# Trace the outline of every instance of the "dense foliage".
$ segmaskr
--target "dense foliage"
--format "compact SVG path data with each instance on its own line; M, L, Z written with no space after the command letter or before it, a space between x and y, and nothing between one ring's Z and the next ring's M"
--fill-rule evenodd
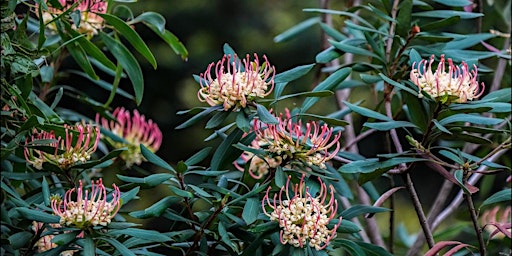
M510 30L510 1L415 1L409 0L351 1L344 10L329 9L328 1L320 1L320 7L303 10L318 16L305 20L274 38L280 44L315 26L320 26L325 49L317 54L315 63L300 65L279 74L270 57L256 53L237 54L227 42L223 47L224 56L208 65L202 73L193 76L197 83L197 107L176 113L189 118L175 129L202 126L210 134L203 141L217 141L216 147L203 147L187 159L169 164L157 153L167 132L138 111L114 105L114 98L125 98L139 105L144 99L145 84L141 65L158 66L152 50L137 31L137 26L145 26L161 38L177 56L186 61L189 52L176 36L166 28L166 18L153 11L134 14L126 0L38 0L34 1L2 0L1 65L2 70L1 219L1 255L418 255L454 254L507 255L511 253L511 160L505 156L511 145ZM140 191L164 186L168 193L155 195L150 206L135 210L127 204L145 200ZM415 216L421 228L411 235L394 217L404 211ZM317 80L308 91L288 93L289 86L298 83L316 69ZM420 171L444 180L440 188L411 178ZM436 195L432 205L422 203L417 187L428 187ZM104 95L96 95L80 84L87 80L101 88ZM154 230L143 225L141 220L157 220L160 229ZM103 179L107 172L116 174L115 185ZM410 200L396 204L397 193L404 193ZM376 134L383 139L370 143L360 143ZM326 105L335 101L338 110L326 112ZM486 20L494 20L493 30L485 31ZM380 224L375 219L385 214L390 217ZM84 80L64 81L71 74ZM76 105L62 104L63 99L71 99ZM126 79L132 87L120 87Z

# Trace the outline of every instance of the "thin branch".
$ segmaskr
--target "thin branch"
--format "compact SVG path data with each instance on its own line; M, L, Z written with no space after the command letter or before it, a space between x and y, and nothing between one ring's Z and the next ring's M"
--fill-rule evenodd
M477 215L471 195L472 194L466 193L465 192L464 196L468 206L471 217L473 224L474 229L479 243L479 248L480 254L481 256L485 256L486 254L486 248L482 235L482 230L483 229L479 228Z

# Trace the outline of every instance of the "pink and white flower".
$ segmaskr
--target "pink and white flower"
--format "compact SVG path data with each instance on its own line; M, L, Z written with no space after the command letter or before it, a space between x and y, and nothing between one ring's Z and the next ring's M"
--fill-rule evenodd
M34 246L35 247L37 247L37 252L40 253L50 250L59 246L51 241L56 236L53 234L46 234L48 235L41 236L38 240ZM32 230L37 234L42 234L43 232L47 232L47 229L41 230L43 227L44 223L33 221ZM63 256L70 256L74 255L75 252L78 252L78 250L67 250L62 252L58 255ZM57 223L53 223L51 224L47 224L52 228L57 228L55 229L61 228L61 225Z
M299 184L292 185L293 195L290 199L290 184L291 176L289 176L285 186L281 188L279 194L274 194L273 200L270 200L270 193L271 187L269 187L262 201L262 207L265 214L271 219L269 220L278 222L281 229L280 234L280 242L283 244L290 244L294 246L303 248L306 244L317 250L322 250L326 248L331 240L337 236L336 230L341 224L342 217L340 216L336 225L331 230L327 227L330 221L334 219L337 212L338 204L334 196L334 189L332 185L326 186L319 177L320 191L316 197L310 193L310 189L306 186L304 181L305 175L303 175ZM272 208L272 212L267 212L265 203Z
M236 55L224 55L222 59L218 62L209 64L205 73L200 74L200 81L201 87L198 93L198 97L201 102L207 102L210 106L223 105L224 110L236 110L240 108L245 108L247 104L259 98L262 98L270 94L273 89L274 85L275 68L269 64L267 57L263 55L264 61L261 65L258 56L254 53L255 59L251 62L249 54L241 62ZM215 79L211 76L212 70L216 77Z
M419 63L414 62L410 74L410 79L420 90L419 97L422 97L421 91L424 91L437 101L448 104L453 102L458 103L462 103L479 98L484 92L485 87L482 82L480 87L477 77L478 70L475 64L470 72L468 65L463 61L460 66L454 65L452 60L448 57L448 72L446 72L444 55L441 55L441 59L434 73L432 70L432 64L434 61L434 55L432 55L429 61L425 60L421 60Z
M481 215L480 219L484 229L489 233L489 238L501 239L505 237L512 238L512 225L511 216L512 210L511 206L506 206L508 207L503 208L499 206L496 206L491 209L484 211Z
M108 141L116 148L126 147L129 149L122 152L119 156L126 162L126 166L129 167L135 164L140 165L143 159L144 159L140 150L140 144L142 144L152 152L156 152L160 148L162 141L162 133L157 124L150 119L146 120L145 115L140 115L138 111L134 109L132 117L129 111L121 107L114 110L113 115L117 121L110 121L104 118L100 119L98 114L96 117L96 121L103 127L124 140L124 142L121 142L107 138Z
M58 9L55 7L49 7L48 10L43 10L43 14L42 18L44 23L52 30L58 30L54 22L52 22L57 16L62 14L66 10L73 7L77 3L73 10L80 12L80 24L72 24L72 28L82 34L86 34L89 38L99 33L97 32L104 27L104 21L102 17L97 14L106 14L108 3L108 1L102 0L58 0L62 7L62 9ZM38 6L36 3L36 14L38 14ZM71 18L68 21L73 22Z
M340 149L340 142L341 132L335 134L333 128L326 124L320 125L318 122L310 121L303 125L301 120L294 122L288 109L285 109L285 118L282 114L277 117L278 124L267 124L257 120L254 121L253 129L256 135L250 147L258 149L264 150L266 154L263 159L249 152L244 152L241 157L245 162L250 162L249 172L252 177L258 179L267 174L270 169L274 169L278 166L288 166L293 161L300 161L304 163L308 166L314 165L325 170L327 162L337 155ZM328 151L335 146L334 150ZM239 170L244 170L240 166Z
M54 213L60 217L60 224L68 226L72 225L81 228L86 228L99 225L103 226L107 226L117 213L121 206L120 198L121 194L119 189L114 183L110 201L107 200L107 194L106 189L102 182L101 178L92 184L91 190L84 190L82 181L79 181L80 184L78 188L73 188L67 191L63 199L59 196L52 196L51 201L51 207Z
M99 127L80 123L73 126L64 124L65 134L64 138L56 136L54 131L40 131L34 130L34 132L30 139L30 145L48 146L54 148L54 153L49 153L41 150L25 147L24 152L25 157L28 163L32 164L36 169L41 170L43 169L43 163L48 162L58 166L62 169L66 170L76 164L83 163L90 160L92 154L96 151L100 136L100 132ZM29 144L29 138L26 139L26 144Z

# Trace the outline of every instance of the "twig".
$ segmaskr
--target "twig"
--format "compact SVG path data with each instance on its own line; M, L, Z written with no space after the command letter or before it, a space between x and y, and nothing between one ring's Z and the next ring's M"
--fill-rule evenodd
M479 229L477 216L472 198L470 194L468 193L464 193L465 200L466 200L471 217L473 224L474 229L479 243L479 248L480 254L481 256L485 256L486 254L486 249L484 241L482 235L482 229Z
M417 194L410 176L408 172L402 174L402 178L406 186L406 188L409 193L419 220L421 226L427 242L429 248L432 248L435 244L431 230L427 222L421 203Z

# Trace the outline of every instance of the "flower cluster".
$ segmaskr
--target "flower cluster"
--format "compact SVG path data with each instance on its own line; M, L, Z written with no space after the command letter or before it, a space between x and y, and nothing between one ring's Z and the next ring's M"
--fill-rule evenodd
M108 137L107 140L116 148L128 147L128 150L122 152L120 156L125 162L127 167L130 167L134 164L141 164L143 157L140 150L140 144L142 144L150 150L150 151L155 152L159 149L162 141L162 134L157 124L150 119L146 120L145 115L140 115L137 110L133 110L133 116L131 116L130 112L121 107L114 110L113 115L117 121L110 121L104 118L100 119L98 114L96 117L96 122L101 124L101 126L110 131L117 136L123 139L125 141L114 140Z
M104 25L104 21L102 17L97 14L100 13L106 13L107 9L108 1L102 0L58 0L64 10L76 6L73 11L78 11L80 15L79 18L79 24L72 24L72 28L83 34L86 34L89 38L98 34L98 31L102 29ZM54 18L63 13L63 10L53 7L49 7L48 10L43 12L42 15L43 22L48 25L49 28L53 30L58 30L54 22L52 22ZM78 20L76 19L70 19L71 22ZM38 14L37 6L36 4L36 14Z
M52 242L52 239L56 236L52 234L47 234L49 235L44 235L36 242L35 247L37 247L37 252L41 253L52 249L57 247L58 245ZM41 232L41 234L47 231L47 229L41 230L43 227L44 223L34 221L32 227L33 230L36 234ZM60 256L70 256L74 255L75 252L78 252L78 250L67 250L60 253ZM61 228L60 224L48 224L53 228Z
M271 221L277 221L281 229L280 234L280 240L282 244L290 244L294 246L303 248L306 244L317 250L323 250L336 235L336 231L341 223L342 217L340 216L337 224L330 231L327 226L331 220L333 220L336 214L338 206L334 196L334 189L331 184L328 189L319 177L320 189L318 196L314 197L310 192L309 187L305 186L304 175L303 175L299 184L292 185L294 195L290 198L289 190L291 177L289 175L285 186L280 189L279 195L275 194L271 203L269 194L271 187L268 188L262 202L262 207L265 214L269 217ZM265 208L265 202L274 210L269 214Z
M236 55L225 55L219 62L210 64L204 74L202 72L200 81L201 87L198 93L198 97L201 102L207 102L209 105L214 106L222 104L225 111L232 109L236 110L241 107L245 108L248 102L252 102L257 98L262 98L270 94L274 86L275 69L269 63L265 55L263 57L265 61L260 65L258 57L255 53L255 59L251 62L248 54L243 60L243 64L238 60ZM212 69L216 76L214 80L211 75Z
M432 71L432 64L434 61L434 55L432 55L429 61L425 60L421 60L416 67L416 62L413 63L411 72L410 73L410 78L413 83L419 87L420 91L419 98L422 96L421 91L424 91L437 101L448 104L453 102L458 103L464 103L470 100L476 99L482 95L484 91L484 84L482 83L480 88L477 78L478 68L473 64L473 70L470 71L467 63L462 62L460 67L453 64L452 60L448 57L448 72L446 72L444 55L441 55L441 59L435 72Z
M312 121L307 122L304 128L301 120L294 122L291 117L289 110L285 108L286 117L285 119L282 114L277 118L278 124L266 124L258 120L254 121L253 129L256 135L256 137L251 144L251 148L264 150L266 154L263 159L249 152L244 152L241 157L245 162L250 162L249 171L252 177L258 179L267 174L270 168L275 168L283 164L286 166L293 160L298 160L304 162L309 166L314 165L325 170L326 166L325 163L334 157L340 149L340 141L341 133L333 134L333 129L326 124L320 125L318 122ZM331 152L327 151L336 144L336 148Z
M502 238L505 236L512 239L512 229L511 214L512 210L510 205L503 209L502 210L500 206L496 206L489 210L484 211L481 216L481 222L483 226L484 224L484 229L490 234L488 238Z
M26 144L52 147L53 153L49 153L42 150L25 147L24 154L27 162L33 165L36 169L41 170L43 163L48 162L58 166L65 170L78 163L83 163L90 160L91 156L95 151L99 142L100 136L100 131L99 127L80 123L73 126L68 125L64 125L65 133L65 137L64 138L56 136L54 131L40 131L34 130L34 131L29 144L29 139L26 140Z
M107 196L106 189L102 182L102 179L100 179L93 183L90 192L87 190L84 191L82 181L77 189L73 188L67 191L63 199L59 196L52 196L51 201L51 206L54 213L60 217L60 224L69 226L73 225L79 228L85 228L98 225L107 226L111 221L121 207L120 194L119 188L114 183L113 185L114 189L111 195L111 200L107 202ZM76 190L76 201L73 201L73 195Z

